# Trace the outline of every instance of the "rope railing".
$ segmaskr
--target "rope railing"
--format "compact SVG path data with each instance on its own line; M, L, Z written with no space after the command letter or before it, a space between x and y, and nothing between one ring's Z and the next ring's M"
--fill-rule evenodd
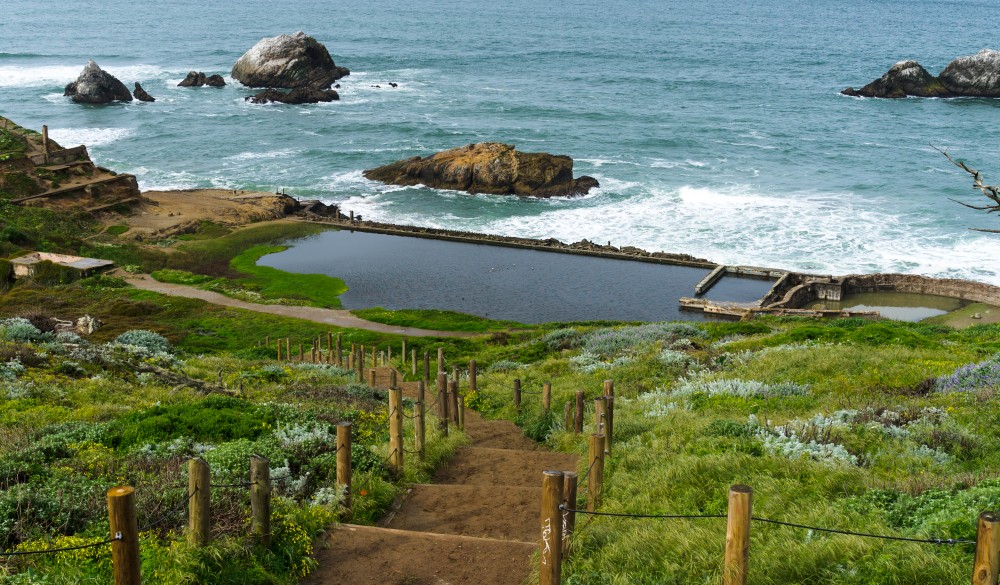
M14 557L38 555L94 548L115 542L123 539L120 533L117 533L115 537L99 542L82 545L56 548L37 551L8 551L0 552L0 557Z

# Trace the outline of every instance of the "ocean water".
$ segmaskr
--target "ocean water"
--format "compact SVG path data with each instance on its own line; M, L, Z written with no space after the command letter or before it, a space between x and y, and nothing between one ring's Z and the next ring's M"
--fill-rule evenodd
M977 52L993 39L982 31L997 17L994 0L754 0L749 2L617 0L348 2L305 0L212 3L188 0L153 3L95 0L83 3L6 0L0 10L0 113L32 129L45 124L64 147L85 142L98 163L137 176L145 189L208 187L273 190L338 203L370 219L520 236L593 241L690 254L711 260L836 274L883 271L967 278L1000 284L1000 236L969 231L969 227L1000 228L1000 219L961 207L948 197L977 201L969 179L932 148L946 148L1000 184L1000 100L865 100L839 96L840 89L870 82L900 59L915 58L935 74L952 58ZM487 139L512 143L523 150L572 155L577 173L595 176L603 186L585 197L546 201L385 186L364 180L362 169ZM354 73L341 81L341 102L306 106L250 105L242 99L251 92L234 84L223 89L175 87L189 69L226 74L238 57L261 37L304 30L326 44L336 62ZM137 80L159 101L97 107L76 105L60 94L91 57L130 86Z

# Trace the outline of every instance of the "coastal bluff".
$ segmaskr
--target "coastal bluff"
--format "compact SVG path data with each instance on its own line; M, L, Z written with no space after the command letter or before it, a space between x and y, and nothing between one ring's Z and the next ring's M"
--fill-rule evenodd
M528 153L517 151L513 145L485 142L439 152L427 157L414 157L363 171L366 178L390 184L410 186L423 184L430 188L503 195L518 195L544 198L585 194L600 184L590 176L573 177L573 160L568 156L543 153Z
M848 96L857 97L902 98L909 96L950 98L955 97L1000 97L1000 52L987 48L974 55L959 57L950 62L936 78L916 61L910 60L897 62L881 77L856 90L852 87L845 88L841 93Z

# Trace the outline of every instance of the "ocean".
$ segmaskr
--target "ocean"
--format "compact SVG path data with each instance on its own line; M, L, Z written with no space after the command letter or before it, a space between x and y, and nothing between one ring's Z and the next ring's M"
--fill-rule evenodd
M157 3L93 0L86 2L5 0L0 12L0 113L34 130L47 123L52 137L65 146L85 143L98 164L137 175L142 189L210 187L275 191L333 202L373 220L574 242L580 239L688 254L723 263L756 265L821 273L902 272L1000 283L1000 235L969 231L970 227L1000 228L1000 218L959 206L948 198L978 202L969 178L933 149L942 148L984 172L987 182L1000 183L1000 99L857 99L838 95L841 88L866 84L901 59L916 59L935 75L952 58L977 52L992 41L989 24L996 19L995 2L979 0L750 0L746 2L478 0L224 2L181 0ZM537 200L396 187L368 182L361 171L396 160L481 141L503 141L525 150L570 155L577 173L597 177L602 187L581 198ZM300 30L318 38L352 74L341 80L340 102L304 106L252 105L242 99L251 93L227 77L233 62L261 38ZM61 92L91 58L130 87L137 80L158 102L93 107L74 104ZM224 74L230 83L224 89L175 87L189 70Z

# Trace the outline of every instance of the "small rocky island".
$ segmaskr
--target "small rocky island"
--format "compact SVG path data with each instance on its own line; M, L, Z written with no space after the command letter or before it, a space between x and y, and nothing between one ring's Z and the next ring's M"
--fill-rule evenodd
M857 97L901 98L910 96L951 98L952 97L1000 97L1000 51L995 51L987 48L974 55L957 58L947 65L936 78L916 61L910 60L902 61L893 65L885 75L857 90L851 87L842 90L842 94Z
M312 103L337 100L340 96L330 86L335 81L351 73L348 69L336 65L325 46L314 38L300 31L292 35L285 34L261 40L237 60L231 71L232 77L247 87L268 89L246 99L255 103L279 102L284 103ZM279 91L282 89L293 90L288 92Z
M588 175L573 179L573 160L567 156L544 153L528 153L517 151L513 145L489 142L469 145L436 153L427 157L414 157L364 171L365 178L391 184L407 186L422 184L432 188L458 190L474 193L529 196L544 198L587 194L591 188L599 187L598 181Z
M131 102L133 98L132 94L122 82L99 67L94 60L90 60L84 68L76 81L69 83L65 88L63 95L71 97L74 102L88 104L105 104L117 101Z

